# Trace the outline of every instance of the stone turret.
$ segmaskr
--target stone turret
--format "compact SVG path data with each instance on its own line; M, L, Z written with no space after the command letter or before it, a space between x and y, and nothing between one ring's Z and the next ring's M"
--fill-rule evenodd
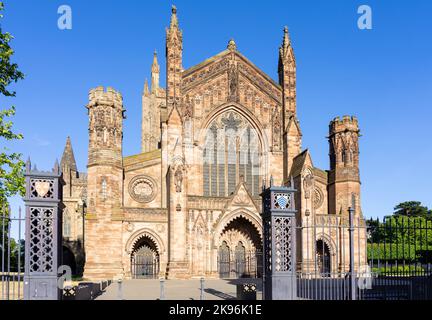
M361 212L360 203L360 184L359 161L359 145L358 141L360 134L357 117L344 116L341 120L338 116L329 125L330 168L329 177L329 214L346 214L349 207L354 203L357 214Z
M85 244L86 262L84 276L93 279L107 279L116 276L122 272L121 254L122 250L121 243L122 219L121 212L123 181L122 138L122 125L124 117L123 101L120 93L111 88L96 87L89 92L89 102L87 106L89 117L89 146L87 188L88 207L85 224L85 232L86 240Z
M103 87L98 87L89 91L89 103L87 106L89 117L89 151L88 166L106 164L121 167L122 163L122 131L124 115L123 100L120 93L109 87L105 91Z

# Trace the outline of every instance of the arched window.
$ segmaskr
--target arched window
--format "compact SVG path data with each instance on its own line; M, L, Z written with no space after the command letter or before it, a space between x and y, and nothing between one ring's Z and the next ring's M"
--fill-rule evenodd
M102 180L101 187L101 191L102 199L105 200L107 199L107 183L106 178L103 178Z
M249 192L256 197L260 192L260 145L257 132L244 117L235 112L231 111L221 115L212 122L207 130L206 135L203 156L203 190L205 196L228 196L233 193L241 178L242 177Z
M69 213L67 209L65 209L63 216L63 236L66 237L70 237L71 235L71 218Z
M328 244L324 241L319 239L316 243L316 254L318 271L321 276L325 277L329 277L331 272L331 259L330 250Z

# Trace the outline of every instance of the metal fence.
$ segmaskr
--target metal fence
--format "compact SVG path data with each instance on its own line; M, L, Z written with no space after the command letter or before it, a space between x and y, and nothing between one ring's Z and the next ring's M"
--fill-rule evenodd
M353 215L346 217L324 215L303 219L297 228L297 236L300 242L297 273L297 299L330 300L417 300L432 299L432 221L422 218L395 216L389 217L382 220L372 220L364 221L361 217Z
M23 300L23 285L24 263L24 240L22 237L22 225L25 220L21 215L21 207L18 212L18 216L13 216L10 207L2 207L0 210L0 225L1 253L0 257L1 271L1 293L0 300Z

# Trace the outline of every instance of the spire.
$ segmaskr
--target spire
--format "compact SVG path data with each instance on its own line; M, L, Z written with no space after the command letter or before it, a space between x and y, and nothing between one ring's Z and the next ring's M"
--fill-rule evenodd
M143 93L146 97L149 93L149 89L147 77L145 80Z
M157 56L157 52L155 49L153 59L152 70L151 68L152 73L158 73L160 72L160 68L158 62Z
M285 26L284 29L284 34L283 45L285 48L290 45L290 38L289 31L287 26Z
M167 28L167 40L168 40L181 43L182 41L182 33L180 29L179 28L179 24L177 16L177 9L173 4L172 8L172 12L170 24L169 28Z
M177 10L177 9L175 5L172 5L172 10L171 10L172 12L170 25L170 29L174 28L178 28Z
M65 147L61 161L61 165L62 167L67 166L71 169L75 171L77 171L77 168L75 159L71 143L70 137L68 135Z
M151 83L151 87L152 93L157 92L157 91L159 88L159 79L160 69L157 58L157 53L155 49L154 53L152 66L151 71L151 78L152 76Z
M288 28L286 25L284 28L284 33L282 45L280 48L280 54L282 59L286 58L289 51L290 46L291 48L291 42Z

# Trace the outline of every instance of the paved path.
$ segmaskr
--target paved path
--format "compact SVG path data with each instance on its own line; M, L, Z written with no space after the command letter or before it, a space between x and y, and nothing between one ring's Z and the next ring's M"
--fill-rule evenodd
M122 296L123 300L155 300L160 298L160 280L125 280L122 284ZM165 280L165 300L200 300L200 279L194 279L192 280ZM205 280L204 285L204 300L232 300L236 299L236 285L240 280ZM119 300L119 287L118 283L114 282L107 288L103 294L95 299L100 300ZM258 291L257 298L261 300L261 289L259 286Z

